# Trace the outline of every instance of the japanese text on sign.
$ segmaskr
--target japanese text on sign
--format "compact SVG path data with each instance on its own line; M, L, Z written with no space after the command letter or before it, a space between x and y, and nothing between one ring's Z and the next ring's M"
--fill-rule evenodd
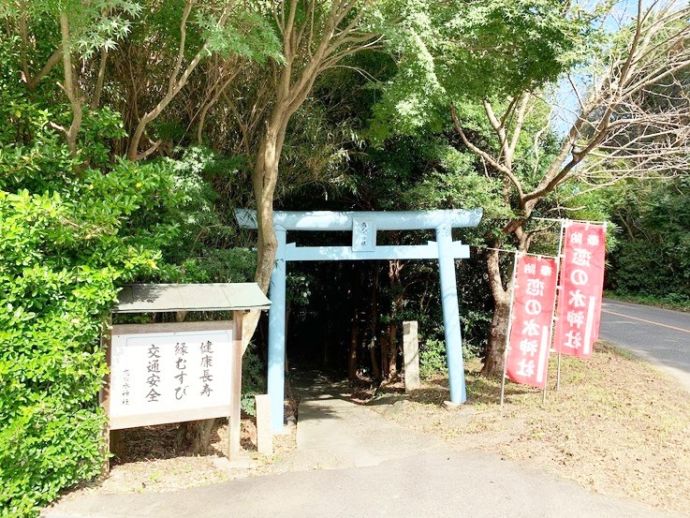
M513 305L511 310L512 320L506 359L506 375L513 381L541 388L546 385L551 326L555 300L555 291L557 275L556 261L551 258L544 258L528 256L517 256L516 273L513 290Z
M111 354L109 415L112 429L225 416L229 415L231 400L232 322L208 322L188 324L163 324L144 326L114 326L112 339Z
M605 245L605 226L571 222L566 228L564 239L563 264L561 278L561 291L559 295L558 316L554 345L556 350L564 354L585 358L591 357L593 343L598 339L604 271Z

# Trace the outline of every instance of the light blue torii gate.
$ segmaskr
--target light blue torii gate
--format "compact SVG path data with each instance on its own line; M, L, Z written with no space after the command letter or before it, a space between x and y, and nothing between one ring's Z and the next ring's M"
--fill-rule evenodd
M272 429L274 433L281 433L284 423L284 375L285 367L286 261L378 260L407 259L438 259L451 401L456 404L465 403L466 396L455 266L455 259L469 258L469 247L452 239L452 228L478 226L482 216L482 209L467 210L442 210L391 212L275 212L273 221L278 243L276 263L270 282L268 373L268 392L270 397ZM352 246L298 246L294 243L287 244L287 231L352 231ZM376 246L376 231L409 230L431 230L435 230L437 241L421 245ZM235 215L241 228L257 229L256 211L238 208Z

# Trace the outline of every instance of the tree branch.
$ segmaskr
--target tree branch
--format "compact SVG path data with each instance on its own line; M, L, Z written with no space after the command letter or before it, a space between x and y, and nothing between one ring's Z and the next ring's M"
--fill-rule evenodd
M76 157L77 151L77 137L82 122L83 112L82 99L79 91L79 87L73 76L73 68L71 56L71 38L68 17L66 11L61 11L59 17L63 52L62 56L63 60L64 82L63 88L69 100L72 111L72 120L70 125L65 134L68 147L72 155Z
M469 140L465 134L460 124L455 106L451 105L450 110L453 123L455 130L458 134L466 147L467 147L474 153L482 158L487 162L495 169L504 174L511 182L518 192L521 199L524 195L523 188L518 178L514 175L512 171L498 161L488 153L480 149Z

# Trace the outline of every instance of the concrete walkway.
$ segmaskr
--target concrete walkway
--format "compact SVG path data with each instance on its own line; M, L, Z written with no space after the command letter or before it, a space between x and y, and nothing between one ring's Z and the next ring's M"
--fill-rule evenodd
M322 378L317 378L309 382L308 388L298 389L300 394L299 419L297 430L297 451L291 462L291 469L297 471L315 469L336 469L375 466L385 461L425 453L443 453L447 451L447 447L436 440L419 436L385 419L365 406L353 403L349 397L349 390L346 383L332 383Z
M449 517L642 517L669 516L634 502L592 494L573 483L479 452L455 451L434 438L412 432L386 420L378 414L341 397L338 385L317 384L304 397L299 409L298 450L291 460L293 472L243 479L215 485L161 494L90 494L63 502L44 514L52 518L101 518L193 516L204 517Z

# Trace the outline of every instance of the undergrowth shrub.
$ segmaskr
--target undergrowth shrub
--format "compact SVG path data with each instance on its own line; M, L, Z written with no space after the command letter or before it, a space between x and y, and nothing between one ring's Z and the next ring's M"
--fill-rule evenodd
M242 387L241 410L247 414L252 416L256 416L255 395L265 393L266 391L265 367L263 362L257 351L254 343L251 343L248 347L243 356L242 369Z
M443 340L429 339L424 342L420 349L420 374L422 378L429 378L435 374L447 372L447 362L446 357L445 344Z

